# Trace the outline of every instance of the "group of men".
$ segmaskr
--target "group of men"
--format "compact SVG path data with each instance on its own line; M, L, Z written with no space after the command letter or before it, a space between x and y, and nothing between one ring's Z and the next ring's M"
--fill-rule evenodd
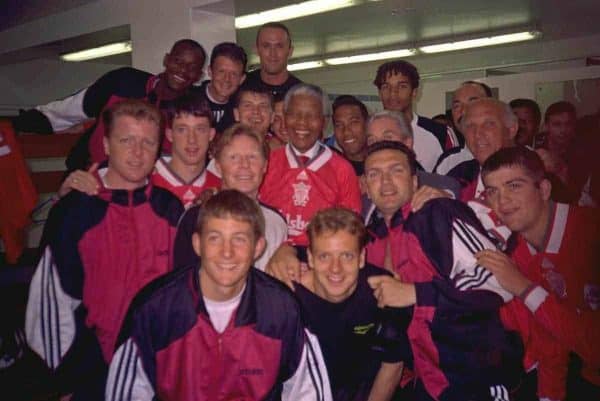
M593 342L600 333L598 310L600 306L600 222L595 210L557 202L554 182L564 182L559 170L546 172L564 146L546 134L547 154L516 145L535 145L535 129L526 124L528 103L509 105L494 99L487 85L468 80L454 92L449 127L415 114L412 107L419 87L418 69L404 60L381 64L374 79L384 110L372 115L354 95L339 96L332 105L333 138L323 142L330 107L323 89L301 82L286 69L293 50L290 32L280 23L267 23L258 30L256 44L262 68L246 74L246 52L234 43L220 43L210 52L209 79L196 88L207 55L201 45L189 39L178 41L164 59L165 72L155 76L131 68L112 71L72 97L22 113L14 122L21 131L56 131L91 117L97 119L70 159L73 172L66 178L48 218L40 248L41 257L31 284L26 319L27 342L52 370L60 393L70 399L151 400L501 400L565 399L570 352L584 361L578 388L598 395L600 355ZM545 113L547 122L565 110Z

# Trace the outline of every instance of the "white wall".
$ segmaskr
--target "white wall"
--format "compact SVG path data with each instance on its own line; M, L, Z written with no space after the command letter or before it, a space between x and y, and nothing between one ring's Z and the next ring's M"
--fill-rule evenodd
M117 67L115 65L86 62L84 66L80 63L69 63L56 60L36 60L23 63L0 66L0 115L15 115L19 108L25 108L40 104L44 104L51 101L65 97L90 84L103 74Z
M445 110L445 92L454 90L461 82L470 79L480 80L494 87L498 87L500 100L510 100L517 97L536 98L535 87L540 82L557 82L569 80L600 77L600 67L592 67L549 69L537 72L495 76L487 76L486 69L508 67L516 63L517 56L529 55L528 63L539 63L546 69L551 61L568 66L570 61L600 54L600 35L595 35L549 42L528 42L519 44L443 54L411 57L406 59L416 65L423 77L416 107L418 113L428 117L441 113ZM382 62L368 63L301 71L297 72L298 77L306 81L322 86L328 93L363 95L377 95L377 91L372 82L377 68Z

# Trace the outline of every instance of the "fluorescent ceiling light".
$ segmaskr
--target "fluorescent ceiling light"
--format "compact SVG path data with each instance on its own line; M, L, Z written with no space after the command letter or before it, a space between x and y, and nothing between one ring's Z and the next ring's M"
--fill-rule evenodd
M336 65L358 63L380 60L385 59L406 57L411 56L416 52L411 49L399 49L401 50L396 50L380 52L374 53L362 54L351 56L325 59L326 64Z
M424 53L433 53L451 51L471 48L489 46L507 43L529 40L536 38L539 34L539 32L523 32L501 35L454 42L425 46L419 47L419 50Z
M317 61L310 61L291 64L290 63L287 67L288 71L294 71L310 69L319 68L325 66L324 62L320 60L315 60Z
M69 61L82 61L114 55L119 54L131 52L132 48L131 41L122 42L114 43L94 48L84 50L76 52L64 54L60 56L62 60Z
M260 12L237 17L235 19L235 28L240 29L258 26L268 22L279 21L283 21L326 12L352 6L357 4L358 0L311 0Z

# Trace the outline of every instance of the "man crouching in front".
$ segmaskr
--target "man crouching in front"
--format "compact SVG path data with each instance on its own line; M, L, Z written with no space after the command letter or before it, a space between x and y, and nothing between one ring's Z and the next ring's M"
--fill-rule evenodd
M297 304L289 290L272 278L252 267L253 261L264 249L264 219L256 202L236 190L224 190L208 200L199 216L196 232L192 238L194 250L201 257L201 267L191 266L161 277L140 293L134 303L120 337L119 347L110 366L106 392L107 400L217 400L331 400L329 382L318 342L304 327Z

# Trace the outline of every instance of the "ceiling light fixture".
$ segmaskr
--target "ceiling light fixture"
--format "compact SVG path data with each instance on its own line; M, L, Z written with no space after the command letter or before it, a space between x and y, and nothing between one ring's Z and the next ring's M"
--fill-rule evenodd
M400 49L398 50L394 50L381 52L362 54L344 57L330 58L325 59L325 63L332 65L337 65L359 63L380 60L394 58L398 58L411 56L415 54L415 49Z
M304 70L324 67L330 65L338 65L360 63L388 59L409 57L417 54L417 49L398 49L393 50L339 57L327 58L323 60L312 60L288 65L288 70L293 71ZM479 47L490 46L498 44L517 42L534 39L540 36L542 32L536 31L530 31L486 37L462 41L430 45L417 47L423 53L431 53L451 51Z
M132 51L132 46L131 41L122 42L114 43L98 47L75 52L64 54L59 57L65 61L82 61L105 57L118 54L127 53Z
M318 68L325 66L325 65L324 61L320 60L314 60L316 61L298 62L300 63L289 64L287 67L288 71L295 71L311 69Z
M540 31L530 31L526 32L522 32L493 36L461 41L437 44L419 47L419 50L424 53L434 53L459 50L480 47L491 46L501 44L523 41L534 39L540 35Z
M275 21L283 21L311 15L323 13L339 9L353 6L359 3L357 0L312 0L290 5L251 14L240 16L235 18L235 28L240 29L263 25L265 23Z

